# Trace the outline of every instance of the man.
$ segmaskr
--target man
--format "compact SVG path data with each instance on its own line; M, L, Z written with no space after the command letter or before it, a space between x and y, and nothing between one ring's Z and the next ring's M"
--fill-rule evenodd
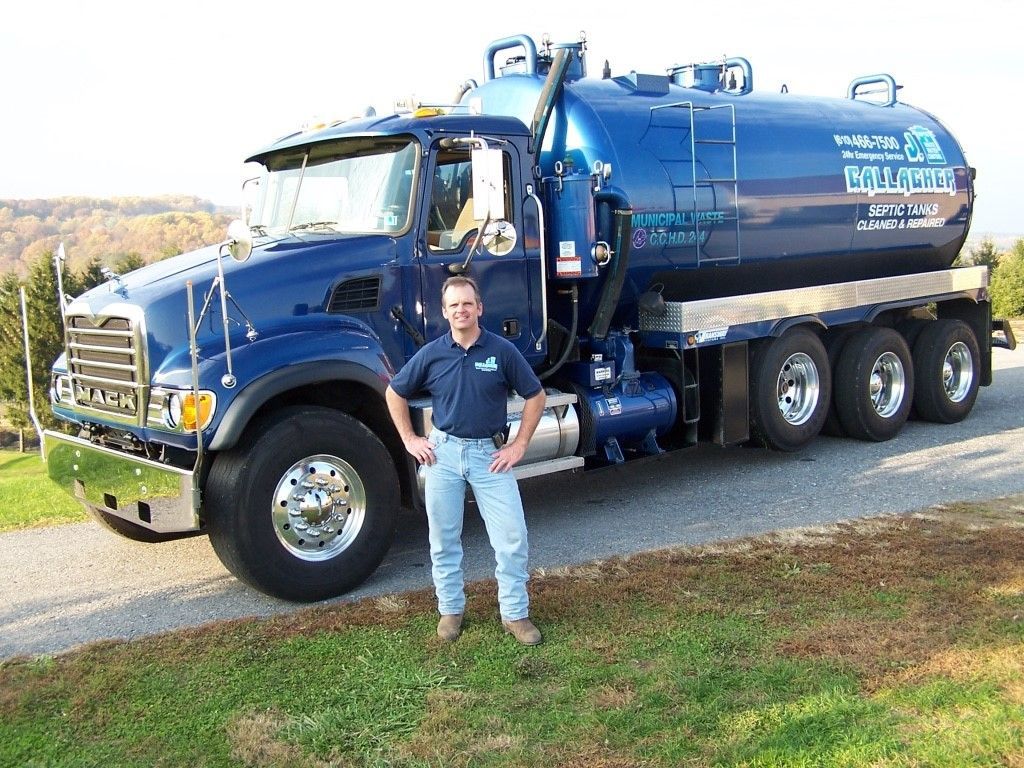
M524 645L538 645L543 638L528 616L527 571L528 549L526 525L518 485L510 469L522 459L543 412L546 396L539 380L514 344L480 327L483 305L476 283L470 277L458 276L447 279L442 289L442 311L451 331L421 348L392 381L385 394L389 411L407 451L420 463L427 465L425 494L433 577L440 616L436 634L450 643L460 636L465 605L461 539L466 485L471 486L495 553L499 607L504 628ZM432 396L434 429L428 438L414 434L407 399L425 389ZM513 441L503 445L501 436L507 426L507 396L512 389L526 399L518 433Z

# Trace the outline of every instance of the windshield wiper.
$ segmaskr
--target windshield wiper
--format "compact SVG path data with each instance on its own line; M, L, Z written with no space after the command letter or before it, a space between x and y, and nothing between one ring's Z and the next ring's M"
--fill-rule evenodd
M295 225L289 228L290 232L301 230L311 229L323 227L332 227L336 225L337 221L316 221L314 222L309 222Z

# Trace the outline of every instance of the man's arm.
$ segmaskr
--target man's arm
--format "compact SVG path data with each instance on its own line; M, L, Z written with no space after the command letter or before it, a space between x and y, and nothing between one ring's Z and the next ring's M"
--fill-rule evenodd
M546 394L542 387L538 393L526 400L521 418L520 427L514 440L494 453L494 460L488 469L492 472L504 472L509 470L522 459L526 452L529 443L538 425L544 410L546 399Z
M414 457L419 463L430 465L435 464L436 458L433 452L434 445L425 437L416 435L413 429L410 416L410 412L407 399L401 396L388 386L386 390L386 401L390 415L408 453Z

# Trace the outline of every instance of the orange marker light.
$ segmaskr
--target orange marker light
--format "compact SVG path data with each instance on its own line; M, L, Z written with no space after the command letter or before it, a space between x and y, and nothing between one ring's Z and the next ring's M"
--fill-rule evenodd
M182 425L186 430L193 431L197 428L197 411L194 393L189 392L183 397L182 418ZM212 395L207 393L200 393L198 412L198 423L204 428L209 425L213 412L214 399Z

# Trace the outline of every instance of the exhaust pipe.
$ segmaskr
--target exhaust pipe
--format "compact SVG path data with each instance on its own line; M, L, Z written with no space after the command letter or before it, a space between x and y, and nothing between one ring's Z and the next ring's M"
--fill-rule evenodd
M39 421L34 406L34 389L29 339L27 308L25 289L22 285L19 289L20 293L20 299L26 372L27 389L29 404L29 413L31 421L39 439L41 459L45 461L45 446L42 426Z

